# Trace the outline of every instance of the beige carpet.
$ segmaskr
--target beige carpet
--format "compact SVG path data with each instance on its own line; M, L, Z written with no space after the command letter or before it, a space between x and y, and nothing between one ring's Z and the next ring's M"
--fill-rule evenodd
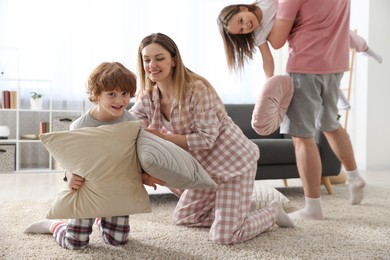
M0 230L0 259L224 259L377 259L390 259L390 189L368 186L363 205L351 206L347 203L348 193L346 185L336 185L335 189L336 195L326 195L326 191L322 190L326 221L296 221L296 228L284 229L276 227L252 240L240 244L229 246L216 245L208 241L208 229L200 229L180 227L171 224L171 215L177 200L172 194L158 195L152 195L153 213L130 216L131 232L129 244L121 247L113 247L104 244L95 228L91 238L90 244L86 249L79 251L72 251L61 249L50 235L27 235L23 233L24 228L31 222L36 221L42 218L50 205L50 201L24 201L0 202L1 225ZM303 200L302 189L292 187L280 189L291 201L288 206L287 211L302 207Z

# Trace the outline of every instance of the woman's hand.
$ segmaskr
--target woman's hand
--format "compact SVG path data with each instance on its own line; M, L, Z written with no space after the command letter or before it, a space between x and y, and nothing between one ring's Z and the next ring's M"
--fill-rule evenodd
M145 128L146 131L151 133L163 139L164 139L163 133L162 133L156 129L152 128Z
M165 186L165 182L160 180L160 179L154 177L144 172L142 174L142 181L144 185L150 186L154 188L155 191L157 188L156 184L163 186Z
M188 151L188 146L186 138L186 135L175 134L169 133L164 132L164 133L161 132L156 129L150 128L145 128L146 131L151 133L167 141L169 141L175 144Z
M84 183L84 178L76 174L71 173L67 171L66 172L65 174L68 181L68 186L70 191L75 192L79 190L82 186Z

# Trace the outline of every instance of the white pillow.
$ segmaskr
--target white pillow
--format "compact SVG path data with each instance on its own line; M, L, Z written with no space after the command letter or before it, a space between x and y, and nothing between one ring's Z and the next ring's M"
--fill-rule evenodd
M271 201L276 200L280 202L283 207L285 207L289 201L290 200L286 197L280 192L273 187L262 184L258 181L255 181L254 187L252 195L252 204L254 201L255 205L254 205L257 210L258 209L268 206Z
M140 126L139 121L134 121L96 127L87 127L69 131L52 132L40 135L40 139L46 148L55 159L66 169L85 178L83 186L76 192L71 192L65 185L58 195L47 214L47 218L65 219L70 218L90 218L129 215L130 214L151 212L149 197L141 178L141 171L136 152L136 142Z
M203 188L216 188L217 186L210 176L193 156L180 147L173 143L165 140L153 134L141 129L138 136L137 145L137 151L139 160L142 167L145 172L165 182L167 187L180 189Z

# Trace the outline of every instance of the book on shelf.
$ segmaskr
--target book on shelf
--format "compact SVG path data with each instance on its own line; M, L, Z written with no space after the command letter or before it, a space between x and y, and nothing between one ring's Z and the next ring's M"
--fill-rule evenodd
M9 109L10 107L10 91L8 90L4 90L2 91L3 101L3 106L5 109Z
M2 90L2 97L3 103L1 107L0 105L0 108L9 109L16 109L17 107L17 91Z
M39 129L40 127L40 134L47 133L50 131L49 124L49 122L47 122L41 121L40 124Z
M17 107L17 91L10 91L10 108L12 109L16 109Z

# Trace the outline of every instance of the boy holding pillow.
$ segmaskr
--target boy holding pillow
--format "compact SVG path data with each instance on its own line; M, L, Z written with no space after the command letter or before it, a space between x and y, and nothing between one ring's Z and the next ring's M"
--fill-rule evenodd
M133 73L125 67L120 62L103 62L92 72L88 80L87 91L89 100L96 105L70 125L70 130L77 129L84 127L96 127L102 125L114 124L126 121L134 121L138 119L131 114L126 109L130 101L130 97L134 97L136 90L136 79ZM74 250L84 248L89 242L89 236L92 232L92 227L95 221L98 226L105 243L112 245L122 245L127 243L130 229L129 222L129 215L124 216L119 216L96 218L74 219L70 219L68 223L57 220L46 219L33 223L26 228L25 233L52 233L56 241L61 247ZM73 192L77 192L84 185L84 178L75 174L66 171L64 181L67 181L69 189ZM143 183L156 188L156 184L165 185L163 182L143 172L142 179Z

